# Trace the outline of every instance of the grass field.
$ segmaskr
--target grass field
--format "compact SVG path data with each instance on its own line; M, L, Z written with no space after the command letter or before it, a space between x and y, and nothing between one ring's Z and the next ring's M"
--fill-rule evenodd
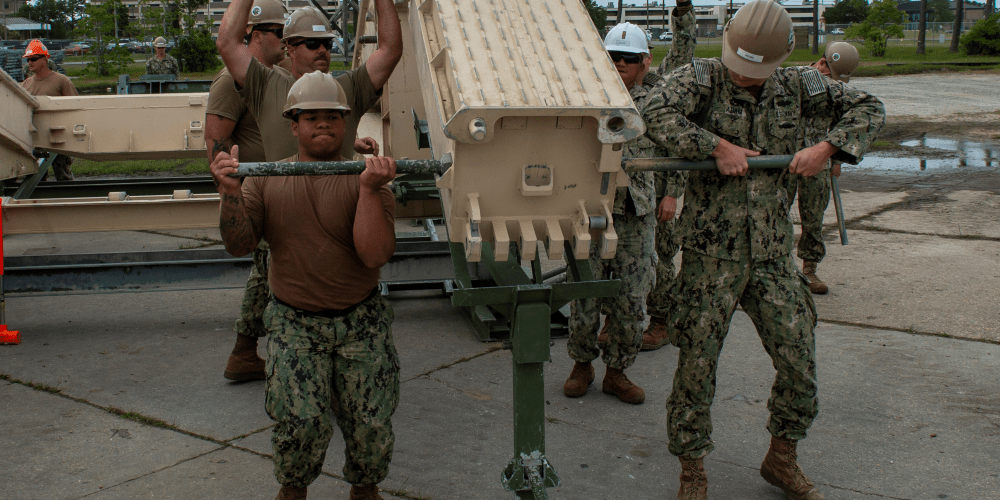
M171 176L194 175L210 175L208 159L145 160L111 161L93 161L81 159L76 159L72 165L72 170L75 176L109 177L139 175L140 176Z

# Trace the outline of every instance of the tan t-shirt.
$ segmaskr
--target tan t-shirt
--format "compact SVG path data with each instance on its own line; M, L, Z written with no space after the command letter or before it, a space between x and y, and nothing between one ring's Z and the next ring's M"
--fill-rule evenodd
M239 92L251 114L255 117L261 132L267 161L278 161L298 153L298 142L291 132L290 121L282 116L288 93L295 80L293 76L284 71L267 68L253 57L247 69L243 88ZM361 118L379 99L380 93L374 89L365 65L359 68L348 72L336 78L345 91L351 111L345 118L346 133L341 153L344 158L354 158L354 143Z
M368 269L359 258L353 240L353 227L360 190L359 175L327 175L323 176L251 177L246 179L242 188L248 215L263 226L263 237L270 245L269 283L274 296L295 307L313 312L329 309L344 309L363 301L379 282L379 269ZM394 220L395 202L393 193L386 185L380 191L384 216L391 224ZM299 161L297 155L280 161Z
M32 95L37 96L75 96L79 95L75 87L69 78L62 74L57 72L50 72L48 76L41 80L35 75L25 80L22 84L25 89Z
M206 114L213 114L236 122L231 138L234 144L239 146L239 160L249 162L260 162L265 161L264 147L262 141L260 131L254 118L247 110L246 106L236 89L234 81L227 68L223 68L215 77L210 88L208 103Z

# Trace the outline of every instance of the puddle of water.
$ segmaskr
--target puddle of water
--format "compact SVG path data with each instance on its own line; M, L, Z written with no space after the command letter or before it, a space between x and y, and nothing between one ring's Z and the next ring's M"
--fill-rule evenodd
M909 172L942 169L950 169L970 167L1000 167L1000 147L994 145L962 140L944 139L925 137L919 139L903 142L902 146L932 148L956 154L956 158L935 159L913 158L900 158L888 156L882 156L879 152L867 157L858 165L849 168L872 170Z

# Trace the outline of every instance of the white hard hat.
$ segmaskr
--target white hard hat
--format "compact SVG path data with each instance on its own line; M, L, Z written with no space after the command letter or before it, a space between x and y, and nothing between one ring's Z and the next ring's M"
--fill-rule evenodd
M608 33L604 42L606 50L610 51L640 54L649 54L648 41L645 32L642 28L627 22L614 26Z

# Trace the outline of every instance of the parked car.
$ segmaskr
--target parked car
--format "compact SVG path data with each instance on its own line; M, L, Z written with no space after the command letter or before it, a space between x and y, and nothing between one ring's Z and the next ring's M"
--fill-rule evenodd
M659 39L661 41L672 41L672 33L670 32L664 32L660 34Z
M844 30L840 28L835 28L829 33L834 34L844 35Z
M89 44L78 42L73 42L65 47L65 52L70 55L80 56L85 55L89 52L90 48Z

